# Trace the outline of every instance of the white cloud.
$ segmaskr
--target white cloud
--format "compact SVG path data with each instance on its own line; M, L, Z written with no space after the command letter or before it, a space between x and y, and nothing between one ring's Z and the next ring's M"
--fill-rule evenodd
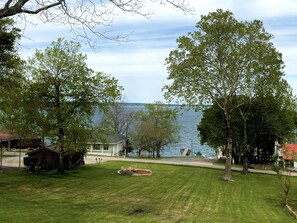
M97 54L92 53L88 55L88 64L94 69L98 71L103 71L119 79L119 84L125 88L124 95L126 100L130 102L147 102L164 101L162 94L161 89L166 83L166 68L164 65L165 59L169 50L164 52L162 49L140 50L132 50L129 52L117 52L111 51L110 53L106 52Z
M176 39L180 36L195 30L195 25L200 19L201 14L205 15L219 8L232 11L237 19L242 20L249 20L258 19L262 20L267 31L275 36L273 41L278 51L282 53L286 66L287 80L293 86L296 94L297 64L294 59L297 58L297 0L251 0L247 1L231 0L190 0L190 3L196 11L196 15L186 15L170 6L161 6L157 3L147 3L149 11L155 12L150 21L140 16L133 16L118 12L119 16L115 18L114 33L131 34L129 37L130 42L120 44L103 39L99 39L101 53L94 53L84 46L83 52L88 54L88 63L93 69L106 72L118 78L121 85L125 87L125 98L131 102L154 102L163 98L161 89L167 82L167 73L164 59L168 56L170 51L176 48ZM41 49L47 46L59 37L64 37L71 40L75 37L64 27L55 25L50 23L44 24L39 24L36 26L28 25L24 34L31 39L23 39L21 43L22 47L21 54L24 58L32 54L37 48ZM101 27L106 30L110 28Z
M244 15L244 18L253 19L259 18L263 19L279 17L286 16L294 16L296 15L297 3L295 0L263 0L251 0L247 1L237 1L233 1L233 10L238 11L238 15Z

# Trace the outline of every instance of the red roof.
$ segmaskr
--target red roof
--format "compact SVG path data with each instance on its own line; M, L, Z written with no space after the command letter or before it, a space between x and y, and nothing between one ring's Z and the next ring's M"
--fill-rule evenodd
M282 158L286 160L297 160L297 144L285 144L282 149Z
M19 139L20 137L19 135L15 134L10 131L6 130L0 130L0 140L6 141L7 140Z

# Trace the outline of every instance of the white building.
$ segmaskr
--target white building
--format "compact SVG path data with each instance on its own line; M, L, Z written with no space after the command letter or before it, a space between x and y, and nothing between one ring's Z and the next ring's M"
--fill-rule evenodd
M124 155L125 151L125 148L127 144L127 138L121 135L114 135L106 138L106 142L89 142L88 153L89 154L101 155L112 156L117 156Z

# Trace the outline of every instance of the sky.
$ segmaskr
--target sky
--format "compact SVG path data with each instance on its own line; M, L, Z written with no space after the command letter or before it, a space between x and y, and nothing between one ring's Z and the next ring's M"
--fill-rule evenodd
M148 3L145 10L155 13L148 19L138 16L125 13L118 13L114 20L113 27L104 27L112 32L127 35L129 41L120 43L102 38L96 39L99 50L95 51L82 42L82 53L86 54L89 67L97 71L102 71L118 79L120 85L124 87L123 98L124 102L137 103L153 103L157 101L165 102L162 90L163 86L170 83L167 79L168 75L165 60L171 51L177 48L176 39L181 36L194 31L196 23L200 20L200 15L205 15L218 9L219 8L233 12L236 19L241 21L246 20L250 21L256 19L263 21L266 31L274 36L273 43L277 50L282 53L285 66L285 78L291 86L295 95L297 94L297 0L188 0L189 4L194 10L194 14L186 14L169 5L165 6L155 3ZM35 50L39 49L42 50L60 37L70 40L76 38L65 26L37 21L35 16L34 22L26 24L20 44L20 54L22 58L26 59L34 54ZM20 24L20 28L24 28L24 24Z

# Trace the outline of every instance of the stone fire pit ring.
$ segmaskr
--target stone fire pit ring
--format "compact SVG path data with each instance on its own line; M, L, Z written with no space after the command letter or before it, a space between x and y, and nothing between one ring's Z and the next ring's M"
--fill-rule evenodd
M148 176L152 175L152 171L147 169L140 169L128 167L129 168L124 168L122 167L118 172L118 174L124 175L141 176Z

